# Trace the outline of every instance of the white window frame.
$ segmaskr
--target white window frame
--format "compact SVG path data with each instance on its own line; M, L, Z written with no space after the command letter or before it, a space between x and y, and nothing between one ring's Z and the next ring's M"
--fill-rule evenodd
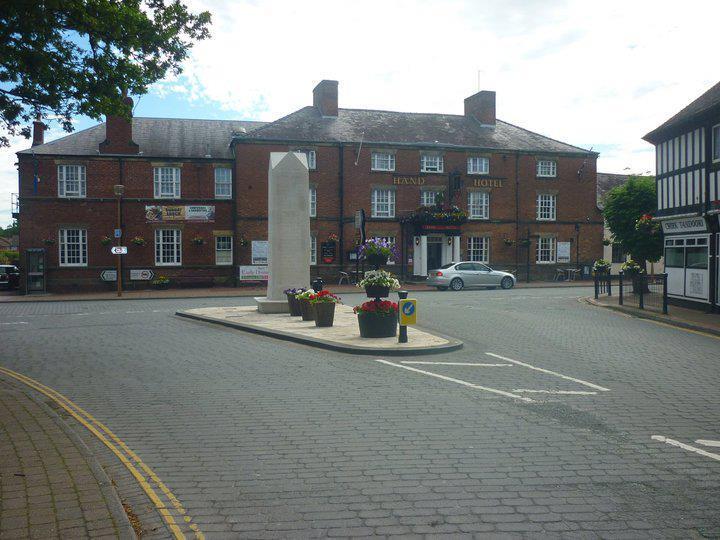
M394 153L386 152L371 152L371 171L395 171L395 166L396 162Z
M309 186L309 217L317 217L317 188L314 186Z
M373 188L371 196L371 217L376 218L395 218L395 189ZM381 205L388 208L383 208L380 210Z
M540 236L537 238L536 251L536 264L556 264L557 242L556 237L552 236Z
M475 220L484 220L489 219L490 193L486 191L468 191L468 218ZM477 198L478 200L473 200Z
M489 158L480 156L472 156L467 158L467 174L485 175L489 174Z
M86 198L86 167L83 165L58 165L57 169L58 189L58 197L65 198ZM77 189L73 190L68 190L68 183L77 183ZM75 177L70 179L70 175Z
M317 236L312 234L311 233L310 242L310 265L317 265Z
M87 229L66 228L68 229L59 229L58 235L59 239L58 246L59 266L64 267L86 267L88 263L87 260ZM77 250L77 253L72 254L73 261L69 263L70 255L69 251L72 247L73 251ZM72 238L72 242L69 242L69 233L76 233L76 238Z
M215 199L231 199L233 190L232 181L232 169L228 167L216 167L214 175L215 183ZM227 188L227 194L224 189L219 190L218 188Z
M154 234L155 244L154 248L155 252L155 266L182 266L182 232L180 229L168 228L160 228L155 230ZM172 242L174 253L173 261L169 262L164 262L162 259L162 246ZM163 236L163 232L173 232L173 238L171 242L166 242Z
M233 264L233 237L230 235L217 235L215 238L215 264L219 266L228 266ZM219 245L221 238L224 244L226 240L229 240L229 247L225 244L221 249Z
M301 153L306 155L307 163L309 170L317 170L317 157L316 150L301 149L297 149L292 151L295 153Z
M429 207L437 205L437 200L438 196L442 193L441 191L429 190L421 190L420 205L425 207Z
M443 173L444 167L444 158L442 155L428 154L423 153L421 156L421 161L420 168L421 172L439 173Z
M713 126L711 131L712 141L712 159L713 163L720 162L720 124L716 124L718 125Z
M154 198L159 199L175 199L181 197L181 167L163 166L159 166L153 168L154 190ZM167 181L172 181L172 193L168 190L163 191L163 186L169 182ZM169 175L173 178L167 178L166 175Z
M536 217L538 221L556 221L557 211L557 196L553 194L538 194L536 201Z
M476 237L467 237L467 247L468 261L477 262L485 264L489 264L490 240L490 236L480 236Z
M390 243L396 246L396 237L394 236L374 236L373 239L377 241L384 241L388 243ZM387 265L393 265L395 264L395 260L393 256L391 255L388 260Z
M557 177L557 162L554 160L537 160L536 171L537 177L548 178L552 178Z

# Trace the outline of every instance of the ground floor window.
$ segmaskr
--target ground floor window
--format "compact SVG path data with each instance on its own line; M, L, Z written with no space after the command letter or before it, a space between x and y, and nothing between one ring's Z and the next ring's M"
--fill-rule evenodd
M59 234L59 258L60 266L87 266L87 231L84 229L60 229Z
M540 264L555 263L556 261L556 237L545 236L547 237L539 237L537 242L536 255L536 263Z
M612 246L611 263L625 263L626 255L621 244L613 243Z
M468 260L477 262L488 263L489 261L489 253L490 237L469 237L467 250L468 254Z
M232 236L215 236L215 259L216 265L231 265L233 257L232 248L233 250L233 241Z
M316 265L317 263L317 238L315 235L311 235L310 242L310 264L312 265Z
M158 266L175 266L181 264L181 239L182 231L178 229L155 229L155 264Z

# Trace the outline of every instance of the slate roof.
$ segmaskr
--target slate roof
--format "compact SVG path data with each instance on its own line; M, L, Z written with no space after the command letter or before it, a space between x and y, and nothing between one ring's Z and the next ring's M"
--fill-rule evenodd
M720 105L720 81L702 95L658 127L647 134L642 139L652 143L658 143L663 132L673 127L688 123L709 110Z
M364 145L381 144L423 146L473 148L492 150L517 150L530 152L588 154L597 155L593 152L552 139L499 120L494 128L482 126L476 120L460 115L398 112L358 109L338 109L338 117L323 117L315 107L308 106L246 134L236 136L234 140L311 142L315 143L330 142L358 143L362 140Z
M597 172L597 205L601 210L604 206L604 196L612 189L627 182L629 178L629 175L619 174L603 173Z
M191 158L202 158L209 154L213 159L229 159L233 157L229 146L234 134L243 130L250 131L265 124L264 122L244 121L134 117L133 122L133 139L139 146L143 156L148 157ZM78 131L58 139L17 153L21 154L91 156L98 155L99 144L105 140L105 122L84 130Z

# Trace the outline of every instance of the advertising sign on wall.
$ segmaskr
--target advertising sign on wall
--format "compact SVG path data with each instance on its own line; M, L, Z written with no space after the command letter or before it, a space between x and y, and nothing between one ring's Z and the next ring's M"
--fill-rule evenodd
M242 281L267 281L269 277L268 266L238 266L238 279Z
M571 242L557 242L557 263L569 263L571 260Z
M145 206L146 218L147 222L167 222L182 221L205 222L213 222L215 215L215 207L204 205L191 205L187 206Z
M693 217L689 218L663 221L662 224L663 232L666 234L672 234L694 232L705 232L707 228L704 217Z
M251 256L252 264L255 265L266 265L268 262L268 241L264 240L252 240Z
M335 259L336 255L336 242L321 242L321 259L323 263L328 264L333 263Z

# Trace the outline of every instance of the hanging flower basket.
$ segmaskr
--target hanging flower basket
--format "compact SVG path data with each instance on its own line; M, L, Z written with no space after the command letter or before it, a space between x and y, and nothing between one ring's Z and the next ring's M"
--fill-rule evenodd
M137 246L142 246L146 245L146 242L144 238L139 236L137 236L131 239L131 243Z
M506 246L511 246L514 244L514 240L513 240L509 238L505 238L504 237L503 242Z
M48 238L43 241L45 245L53 245L55 244L55 240L51 238Z
M197 236L192 239L192 243L195 245L201 246L202 245L206 242L205 241L202 237Z
M393 337L397 334L397 322L398 304L390 301L381 301L373 300L354 307L354 312L357 314L360 333L361 338L370 338Z
M103 246L106 246L111 244L112 243L112 239L111 238L107 236L103 236L100 241Z

